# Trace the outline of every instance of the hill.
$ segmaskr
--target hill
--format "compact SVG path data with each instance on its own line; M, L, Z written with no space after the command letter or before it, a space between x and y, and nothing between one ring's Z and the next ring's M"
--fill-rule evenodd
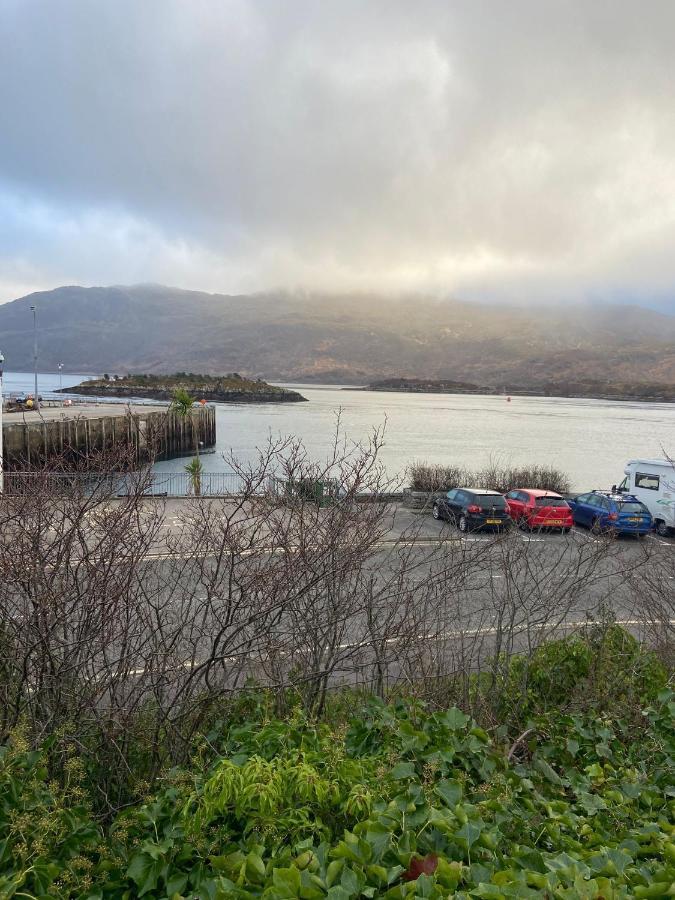
M32 303L38 307L40 368L53 371L63 361L65 370L98 373L102 371L159 373L180 370L215 374L235 370L249 377L269 380L363 384L390 377L437 379L471 382L500 388L506 383L533 387L546 382L595 380L604 384L642 382L675 383L675 317L632 306L568 306L563 309L492 306L451 300L438 302L416 296L392 299L371 295L317 295L281 293L225 296L153 285L85 288L74 286L33 294L0 306L0 340L9 368L16 371L32 367Z

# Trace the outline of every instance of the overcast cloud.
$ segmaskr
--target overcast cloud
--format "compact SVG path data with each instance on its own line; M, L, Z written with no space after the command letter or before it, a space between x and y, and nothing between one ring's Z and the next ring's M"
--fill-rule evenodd
M671 0L465 0L256 0L0 0L0 300L65 283L102 284L151 281L222 292L288 288L415 290L490 300L628 299L659 304L675 298L675 2Z

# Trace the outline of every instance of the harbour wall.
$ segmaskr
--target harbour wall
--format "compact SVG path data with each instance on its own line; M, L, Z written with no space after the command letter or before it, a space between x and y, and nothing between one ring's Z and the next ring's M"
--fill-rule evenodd
M131 447L137 464L153 459L162 460L193 454L196 448L203 449L214 447L216 440L215 407L209 405L194 409L185 418L168 408L147 410L140 406L112 410L99 407L84 407L80 409L35 411L28 414L17 413L5 414L3 418L3 462L6 471L16 471L41 467L56 459L80 463L90 456L122 446Z

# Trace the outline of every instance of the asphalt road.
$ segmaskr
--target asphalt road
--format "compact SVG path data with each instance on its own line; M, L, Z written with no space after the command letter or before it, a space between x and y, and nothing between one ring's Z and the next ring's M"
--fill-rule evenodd
M319 581L325 572L320 540L279 547L263 539L251 550L236 549L218 553L189 538L189 520L200 507L194 500L148 501L146 511L156 510L161 516L156 537L143 559L140 580L148 611L140 610L143 634L137 634L132 671L145 674L151 657L157 666L159 639L171 642L172 664L179 668L197 666L217 648L219 678L233 685L248 675L270 680L300 664L320 665L327 646L331 644L330 681L353 680L358 672L372 672L376 642L380 641L390 677L406 677L406 666L450 666L455 658L476 666L500 649L525 649L545 634L559 635L588 622L611 616L637 634L642 634L646 610L644 585L658 573L658 591L666 591L675 612L675 540L650 535L644 539L598 536L577 527L568 535L511 531L504 536L485 533L463 535L452 525L434 520L430 514L392 504L384 510L386 525L356 579L348 571L343 582L331 586L335 596L310 603L303 597L271 616L268 611L258 623L250 614L252 590L263 599L288 577L288 590L314 570ZM270 648L250 659L242 648L256 629L262 630ZM233 509L221 501L201 501L212 506L214 529ZM116 652L117 637L111 637L107 652ZM239 632L241 615L250 616Z
M457 610L456 628L491 627L488 621L490 610L495 611L507 602L529 616L532 606L549 615L553 623L580 622L597 616L600 607L611 610L618 620L636 626L643 616L640 587L643 572L660 570L663 583L675 590L675 539L650 535L645 538L597 536L576 526L568 536L557 533L524 533L514 528L506 535L483 533L463 535L449 523L435 521L431 515L392 505L388 511L388 527L368 564L376 579L383 585L400 569L401 554L405 554L412 581L425 581L430 573L439 572L439 585L453 595ZM183 546L177 552L173 546L175 537L180 534L190 505L182 501L168 501L157 541L146 559L147 565L168 576L169 568L189 581L191 569L187 563L192 553ZM350 639L360 639L358 617L350 624ZM290 549L268 548L269 555L294 552ZM202 580L208 563L200 563L199 570Z

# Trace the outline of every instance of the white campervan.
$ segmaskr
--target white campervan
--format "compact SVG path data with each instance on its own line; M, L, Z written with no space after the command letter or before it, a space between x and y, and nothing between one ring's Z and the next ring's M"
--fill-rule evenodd
M675 462L668 459L636 459L628 462L625 468L626 477L621 484L617 486L617 491L633 494L647 506L654 520L654 524L658 534L666 536L675 532Z

